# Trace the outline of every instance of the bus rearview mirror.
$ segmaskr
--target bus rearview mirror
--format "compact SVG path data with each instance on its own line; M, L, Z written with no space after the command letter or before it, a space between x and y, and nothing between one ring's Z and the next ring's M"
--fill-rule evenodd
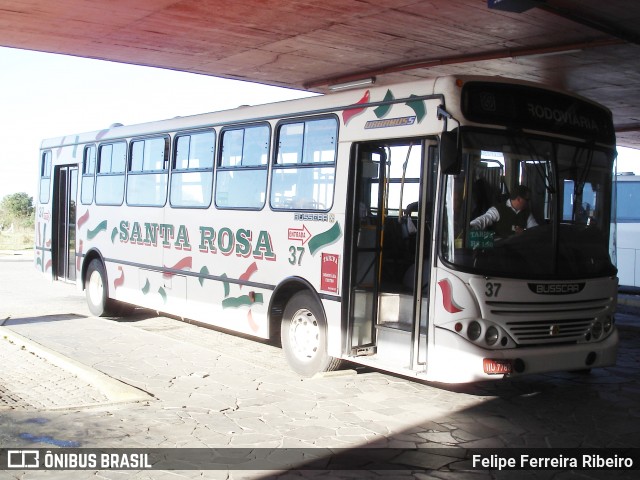
M448 175L456 175L460 173L461 167L461 151L459 139L459 132L456 130L450 131L442 132L440 144L440 165L442 173Z

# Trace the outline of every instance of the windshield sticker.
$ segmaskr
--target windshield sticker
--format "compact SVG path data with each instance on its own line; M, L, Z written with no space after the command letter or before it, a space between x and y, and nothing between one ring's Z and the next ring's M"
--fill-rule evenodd
M469 233L469 247L474 249L477 248L494 248L494 238L495 232L491 231L479 230L470 230Z

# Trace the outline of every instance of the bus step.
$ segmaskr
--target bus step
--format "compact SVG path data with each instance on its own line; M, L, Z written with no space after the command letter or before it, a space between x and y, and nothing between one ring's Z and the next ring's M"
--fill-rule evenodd
M376 347L372 345L373 346L366 346L356 347L352 348L351 353L352 356L365 356L374 355L376 352Z

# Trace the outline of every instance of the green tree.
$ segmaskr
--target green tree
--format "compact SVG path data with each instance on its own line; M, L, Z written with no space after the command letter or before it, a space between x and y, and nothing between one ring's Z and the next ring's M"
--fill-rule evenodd
M34 211L33 198L26 193L22 192L23 193L16 193L5 196L0 203L0 208L8 215L17 219L26 219L30 218Z

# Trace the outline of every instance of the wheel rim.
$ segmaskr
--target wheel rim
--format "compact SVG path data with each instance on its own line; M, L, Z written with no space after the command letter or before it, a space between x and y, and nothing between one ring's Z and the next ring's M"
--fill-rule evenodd
M103 292L103 283L101 275L98 271L93 271L90 276L89 283L87 288L89 295L90 300L93 305L98 306L102 304Z
M312 312L307 309L299 309L293 316L290 323L289 336L291 342L292 350L296 357L302 360L309 360L314 357L318 350L320 345L320 330L318 322Z

